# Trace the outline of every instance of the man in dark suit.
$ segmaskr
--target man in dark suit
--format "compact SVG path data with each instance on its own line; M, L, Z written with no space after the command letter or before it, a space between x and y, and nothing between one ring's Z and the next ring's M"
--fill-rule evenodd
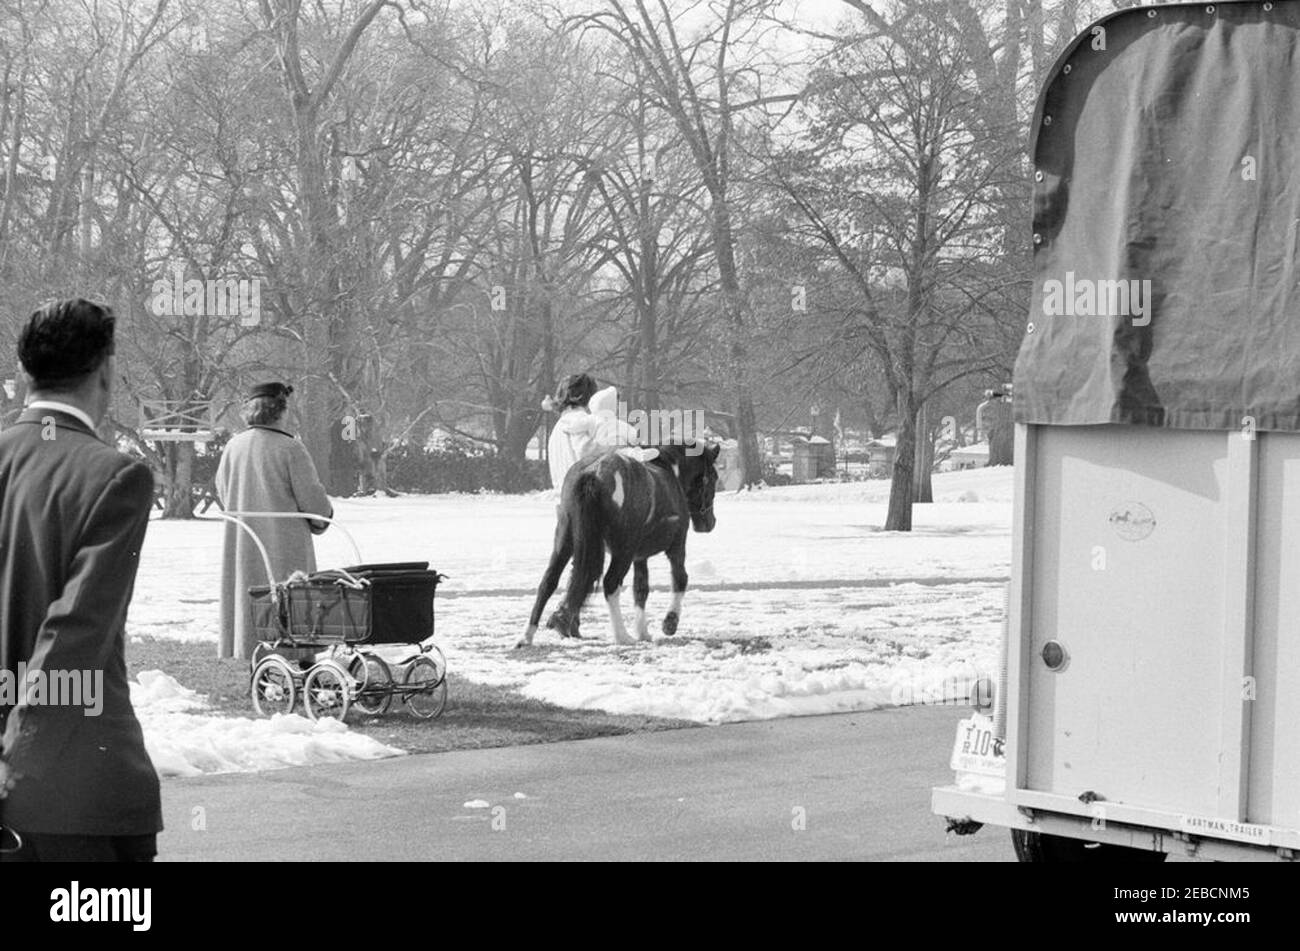
M22 688L17 703L0 708L0 861L150 861L156 852L156 834L162 829L159 783L131 704L124 655L124 627L153 495L151 469L100 441L94 430L109 407L113 374L114 316L109 308L76 298L49 305L35 312L20 333L19 358L31 381L31 397L19 420L0 434L0 676L45 679L44 697ZM70 704L48 688L60 677L102 683L95 706Z

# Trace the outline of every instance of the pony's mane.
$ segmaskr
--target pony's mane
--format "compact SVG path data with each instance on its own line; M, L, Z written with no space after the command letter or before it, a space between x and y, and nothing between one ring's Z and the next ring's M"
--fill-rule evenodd
M680 465L685 463L687 459L693 458L686 453L687 447L681 444L669 444L655 447L660 451L655 459L651 460L651 464L657 464L665 468L669 468L675 464Z

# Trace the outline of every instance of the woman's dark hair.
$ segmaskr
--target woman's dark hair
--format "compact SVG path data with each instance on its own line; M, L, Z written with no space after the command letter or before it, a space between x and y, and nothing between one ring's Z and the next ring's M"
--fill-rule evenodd
M50 302L34 312L21 331L18 340L18 354L21 364L32 380L33 389L40 390L75 389L114 352L115 317L110 307L79 298Z
M597 386L593 378L586 373L570 375L557 389L555 400L561 410L573 406L585 407L597 390Z
M287 396L254 396L247 399L242 412L242 416L246 424L252 426L273 424L281 418L287 409Z

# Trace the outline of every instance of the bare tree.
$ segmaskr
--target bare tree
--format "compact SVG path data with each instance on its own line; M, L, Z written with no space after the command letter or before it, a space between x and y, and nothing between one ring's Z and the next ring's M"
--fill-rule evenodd
M1013 142L1000 150L986 140L978 87L974 85L954 29L919 16L908 24L902 42L890 34L840 50L809 100L808 131L800 149L790 150L772 168L809 240L821 246L846 279L829 289L844 317L829 346L845 354L870 350L890 393L898 429L886 530L911 530L914 494L926 484L915 479L918 462L928 468L930 461L924 449L918 451L918 428L929 431L923 410L928 399L955 381L1008 361L1014 334L1004 329L1003 297L1015 286L1015 274L1003 268L999 194L1019 157Z
M357 323L348 306L342 274L344 252L338 245L340 227L338 206L331 192L338 182L329 176L329 126L327 110L344 70L363 36L389 0L369 0L346 22L332 50L304 52L302 36L303 10L302 0L259 0L263 28L274 37L287 108L293 126L298 209L303 219L303 248L298 258L303 275L299 286L308 292L305 300L297 301L302 317L303 438L321 472L329 472L331 423L342 415L342 404L329 377L352 383L357 371L353 357ZM311 75L310 61L320 62L323 67L316 76ZM318 26L331 23L327 17Z
M767 0L729 0L718 8L708 31L693 40L683 39L675 23L675 14L665 0L606 0L606 10L574 19L576 26L597 28L616 38L636 61L641 74L654 93L658 104L674 121L692 157L710 203L710 230L713 254L720 280L725 348L729 357L727 370L733 392L743 483L751 486L762 480L746 332L746 306L739 263L736 256L737 228L733 164L737 116L765 100L755 97L750 80L757 72L753 64L735 61L742 33L773 5Z

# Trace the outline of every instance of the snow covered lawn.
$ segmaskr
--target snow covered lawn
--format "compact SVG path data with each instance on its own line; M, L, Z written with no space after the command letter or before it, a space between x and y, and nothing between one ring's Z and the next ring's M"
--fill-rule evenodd
M533 650L513 651L550 549L555 517L554 493L525 496L442 496L337 501L336 513L356 538L364 561L427 560L451 578L438 590L436 637L454 673L474 681L513 687L528 696L565 706L715 723L861 709L915 701L942 684L994 672L1010 553L1011 469L999 468L935 475L935 504L916 506L912 534L883 533L887 481L790 487L718 496L718 528L710 535L692 535L688 545L689 590L678 636L632 647L612 646L603 602L588 602L581 643L567 642L544 630ZM217 740L200 721L218 719L141 691L139 708L152 749L166 747L177 771L241 769L391 754L386 747L332 726L304 730L302 724L224 720L228 736ZM128 626L131 635L215 643L221 522L151 522ZM321 566L346 565L357 560L341 533L332 530L316 541ZM652 561L650 611L654 633L668 602L666 559Z
M675 638L657 638L653 644L616 647L608 641L604 605L588 605L586 635L600 634L603 638L579 643L550 641L541 650L516 651L495 632L509 628L519 599L460 599L443 606L440 625L458 625L448 663L469 679L513 687L525 695L565 706L717 723L870 709L883 705L912 702L951 680L971 682L981 673L993 674L1004 599L1001 584L926 585L903 583L886 587L729 592L700 591L688 598L681 628Z

